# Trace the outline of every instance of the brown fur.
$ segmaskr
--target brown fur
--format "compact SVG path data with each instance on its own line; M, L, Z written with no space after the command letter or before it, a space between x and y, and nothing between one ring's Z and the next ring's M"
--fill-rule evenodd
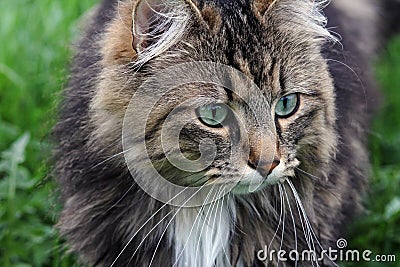
M364 99L373 104L376 95L369 65L371 52L376 50L374 20L357 11L357 24L349 15L355 9L376 13L366 1L350 5L341 0L334 0L326 11L343 37L345 52L333 40L319 20L317 1L308 0L250 1L183 0L177 3L191 16L182 36L161 53L138 65L137 63L157 38L139 39L132 16L141 0L102 1L81 42L72 70L72 77L65 95L60 121L55 130L58 142L56 171L64 205L58 227L83 262L98 266L147 266L153 258L153 266L173 266L179 234L186 233L183 228L195 225L193 213L207 218L203 209L213 204L205 204L200 208L185 207L180 211L175 207L163 204L147 195L135 182L135 178L144 177L153 182L143 167L146 152L161 175L175 184L192 186L196 181L167 160L160 136L168 116L180 103L189 100L189 104L202 106L204 97L214 98L232 108L242 119L243 125L212 128L195 119L182 128L179 149L188 158L198 158L200 141L208 137L215 141L218 156L203 174L202 183L212 186L240 181L240 167L263 162L263 168L256 170L265 174L272 168L279 171L280 181L248 194L231 193L216 203L221 204L221 214L232 217L230 226L216 225L229 239L227 259L234 266L251 266L278 265L276 258L268 264L257 259L255 253L271 242L271 249L295 250L294 231L298 232L297 249L308 249L301 222L305 218L296 208L296 202L301 201L318 239L324 247L333 247L353 215L361 210L361 199L366 187L368 164L365 142L369 111ZM129 115L130 101L141 85L153 75L178 63L206 61L230 66L258 86L257 94L248 93L249 87L242 86L244 77L234 73L228 78L237 91L230 93L219 86L193 82L169 92L157 101L146 122L146 151L136 151L136 158L124 158L122 140L125 115L140 118L146 115L144 110ZM281 97L295 93L299 95L297 112L289 117L277 117L273 107ZM257 114L267 121L259 126L243 100L255 105ZM195 111L186 107L176 113L173 121L179 122ZM238 154L250 150L249 161L238 158L230 162L229 153ZM169 77L177 80L190 74L190 69L182 69ZM163 84L158 84L153 91L141 97L147 100L163 90ZM282 165L273 167L264 157L280 161ZM141 19L149 19L147 31L151 31L151 14L145 14ZM286 227L284 233L276 233L281 221ZM240 136L234 145L230 144L229 136ZM217 256L214 264L225 262L225 257ZM298 201L288 181L292 183L299 195ZM202 251L201 258L208 257L211 251ZM250 140L240 134L244 127ZM179 212L174 221L171 212ZM329 260L323 263L329 266L334 264ZM292 261L280 266L293 266ZM309 261L297 266L310 266ZM142 100L144 109L150 104ZM266 104L258 96L266 98ZM361 43L356 36L363 37ZM357 66L363 67L362 73Z

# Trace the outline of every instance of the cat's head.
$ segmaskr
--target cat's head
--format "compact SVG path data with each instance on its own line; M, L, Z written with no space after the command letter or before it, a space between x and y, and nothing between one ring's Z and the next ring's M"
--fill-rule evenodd
M327 60L321 54L322 47L331 36L324 27L325 19L320 10L325 1L297 0L212 1L204 0L135 0L122 3L118 9L119 19L110 23L102 41L103 69L98 89L91 108L92 120L97 129L92 137L94 142L116 147L122 140L126 161L134 177L142 177L146 182L154 178L150 168L154 168L163 178L177 185L194 186L230 185L233 192L241 193L263 189L265 185L278 183L287 178L295 179L297 171L307 172L317 179L325 179L329 168L329 163L334 156L337 142L335 131L334 87L327 66Z

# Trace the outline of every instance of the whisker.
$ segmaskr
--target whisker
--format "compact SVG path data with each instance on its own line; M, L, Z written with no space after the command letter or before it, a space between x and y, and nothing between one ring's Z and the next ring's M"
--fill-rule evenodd
M283 208L283 214L281 235L280 247L279 250L281 250L283 245L284 234L285 228L285 222L286 218L285 216L286 210L284 201L284 197L282 191L282 184L278 184L278 188L280 197L281 205ZM278 266L279 264L279 257L278 259Z
M308 175L309 176L314 180L322 180L322 179L314 175L303 170L298 167L295 167L295 169L296 169L303 173L304 174Z
M210 205L208 209L205 217L202 224L199 236L201 237L204 227L207 223L207 219L210 215L211 217L215 206L218 206L220 201L215 201L221 193L221 187L218 191L216 196L214 196L213 201ZM198 252L200 244L200 238L197 243L195 255L195 261L197 260ZM208 237L208 228L207 227L206 234L207 232L206 237ZM197 229L198 230L199 228L199 224ZM215 219L215 216L214 217Z
M282 220L283 208L283 204L284 203L280 202L280 212L278 225L276 230L267 248L267 250L268 252L270 248L280 228L280 227Z
M345 63L338 60L332 59L327 59L327 61L330 61L341 64L342 65L351 71L353 74L357 79L360 84L363 91L365 103L368 104L366 91L365 88L364 84L362 80L359 76L355 70Z
M169 221L162 233L160 237L160 239L157 244L155 250L153 254L150 262L148 266L149 267L150 267L155 257L157 251L161 242L162 237L163 237L168 229L168 228L173 221L176 216L181 209L185 207L182 206L180 207L179 207L174 215ZM209 199L208 198L209 194L212 192L213 188L211 188L209 193L207 194L206 199ZM196 219L197 221L197 218Z
M174 263L172 267L174 267L178 264L179 260L183 253L188 243L190 237L192 233L198 219L200 215L204 208L204 205L202 205L197 215L196 216L195 220L190 230L189 234L183 247L177 258L176 258ZM209 196L211 192L214 188L214 184L211 188L209 193L207 194L206 199L208 199ZM207 201L207 200L204 200L204 204Z
M220 234L219 238L221 242L222 248L222 250L224 254L225 258L226 258L229 265L229 266L233 266L232 265L229 258L228 254L226 250L225 245L222 239L222 237ZM219 225L221 225L222 217L222 210L224 206L223 205L222 200L221 203L219 214ZM231 199L231 194L228 194L227 198L226 196L226 201L227 205L228 205L229 205L230 197ZM227 211L230 212L229 209L229 207L227 206ZM214 217L214 222L216 222L215 218ZM230 233L231 229L231 227L229 230ZM214 226L215 228L215 225Z
M146 239L152 232L155 229L162 223L164 219L168 217L173 211L174 210L171 210L162 218L161 219L157 224L153 226L147 234L143 237L141 241L137 247L134 251L128 263L130 263L132 260L134 256Z
M223 242L221 241L223 241L221 235L220 238L222 245L223 252L229 264L229 266L232 266L232 264L225 248L225 246ZM220 214L220 218L219 219L221 223L222 217L222 210L223 206L221 205ZM228 194L227 199L227 203L229 203L231 196L231 194Z
M335 198L339 201L340 196L338 195L339 194L332 189L335 189L325 184L324 185L324 190L329 193ZM305 171L297 167L296 168L296 169L308 176L312 178L312 180L316 181L317 182L324 180L325 179L323 179Z
M295 239L295 250L298 251L298 245L296 225L293 213L287 192L286 188L284 185L283 187L286 198L286 200L288 204L289 209L293 224L294 235ZM298 259L296 259L295 266L296 267L297 267L298 263Z
M205 220L203 223L203 224L200 235L201 236L205 225L207 224L208 226L206 230L206 238L211 238L212 240L212 234L211 237L208 233L208 232L214 230L212 229L216 229L215 226L216 219L217 215L217 211L220 204L221 204L221 210L222 212L223 202L225 200L221 199L215 202L215 199L219 199L224 192L226 185L223 185L218 191L217 195L214 198L214 202L211 204L213 204L209 210L211 210L210 217L212 216L215 211L213 223L211 224L207 223L210 221ZM197 255L198 249L198 247L200 242L198 242L196 249L196 254L195 258L197 259L198 253ZM212 247L211 252L212 254L214 250L214 249ZM207 215L208 215L207 213L206 217L207 219Z
M131 257L129 263L133 258L134 256L137 252L145 240L158 225L161 224L162 221L173 212L172 208L171 211L166 214L155 226L154 225L141 241L133 253ZM200 191L203 187L199 187L199 189L184 202L183 205L180 206L171 219L171 221L175 218L178 213L190 199ZM187 188L186 186L185 189Z
M187 188L186 186L185 188L167 202L162 205L156 212L145 221L142 225L132 236L128 241L116 258L110 266L110 267L114 266L114 265L121 256L132 241L136 235L140 232L147 223L153 219L155 215L159 213L165 206L169 205L171 201L183 193ZM192 197L197 193L198 193L201 188L200 186L200 189L194 193L191 197ZM166 216L170 214L172 210L166 215ZM161 221L157 224L161 223L162 219Z
M296 198L294 190L295 190L294 186L292 187L290 180L286 179L286 180L289 185L294 197L295 197L295 202L299 216L299 217L303 232L308 248L311 250L311 244L309 238L310 238L308 234L305 232L307 232L303 220L298 201L298 199Z
M310 238L311 239L314 251L315 251L314 238L317 243L320 249L324 250L324 249L322 245L314 231L312 226L309 220L306 212L299 196L293 184L290 180L287 180L288 183L291 188L295 198L299 205L302 212L302 215L306 223L308 232L309 232ZM338 266L333 260L326 255L325 256L336 266ZM317 266L319 266L318 262L317 261Z
M133 188L135 184L132 184L119 200L117 201L109 208L103 213L102 213L103 215L106 214L120 203L130 191Z
M93 169L94 169L107 162L125 153L130 151L130 150L134 149L134 147L130 147L132 148L127 149L115 154L108 157L102 161L95 165L90 168Z

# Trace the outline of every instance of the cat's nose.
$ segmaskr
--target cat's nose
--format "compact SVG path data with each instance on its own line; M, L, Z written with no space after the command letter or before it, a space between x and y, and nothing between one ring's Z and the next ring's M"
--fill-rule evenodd
M259 161L257 157L257 159L251 156L250 155L248 162L249 166L256 170L264 177L268 176L279 164L280 163L280 159L276 156L275 155L272 161L262 161L264 160Z
M262 134L255 132L251 132L249 135L249 150L248 165L252 168L256 170L264 177L266 177L279 165L281 157L278 140L272 136L266 136Z
M252 168L256 170L264 177L268 176L280 163L281 156L278 142L275 138L254 132L249 134L249 150L248 165Z
M248 165L259 172L264 178L271 173L280 163L280 153L278 145L270 144L263 148L259 145L254 145L250 147L250 152L248 160Z

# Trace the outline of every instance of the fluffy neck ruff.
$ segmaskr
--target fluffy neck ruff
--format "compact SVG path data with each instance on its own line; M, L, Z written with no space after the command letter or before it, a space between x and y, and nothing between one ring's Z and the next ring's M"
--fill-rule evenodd
M170 228L169 235L170 242L174 245L175 253L173 260L174 266L182 267L186 266L197 267L230 266L230 241L236 218L236 212L233 199L221 199L204 206L195 208L180 208L177 212L174 221L174 225Z

